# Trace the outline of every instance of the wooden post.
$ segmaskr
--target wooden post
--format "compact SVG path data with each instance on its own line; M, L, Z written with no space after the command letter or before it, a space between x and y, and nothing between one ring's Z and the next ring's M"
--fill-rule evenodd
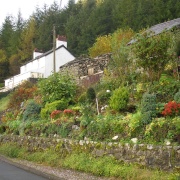
M55 25L53 25L53 71L55 74L56 70L56 58L55 54L56 44L56 36Z

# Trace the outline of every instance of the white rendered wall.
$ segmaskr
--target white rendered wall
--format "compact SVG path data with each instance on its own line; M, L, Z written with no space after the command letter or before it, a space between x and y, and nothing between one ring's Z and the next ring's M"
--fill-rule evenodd
M56 58L55 57L56 61L55 72L59 72L59 67L75 59L76 58L63 47L60 47L62 48L56 50L55 56ZM46 78L52 74L53 72L54 65L53 64L53 53L50 54L46 56L45 65L45 72L44 77Z
M37 59L24 65L20 67L20 74L22 74L26 73L30 71L42 73L46 72L45 71L45 57L41 57L40 59Z
M24 81L31 77L38 78L46 78L52 74L53 72L54 65L53 64L53 51L52 53L30 62L20 67L20 74L13 77L5 80L5 87L6 89L10 89L15 87L20 84ZM55 71L58 72L59 72L59 67L75 59L75 57L70 53L69 53L65 47L60 47L62 48L56 49L55 55L56 59L56 67Z

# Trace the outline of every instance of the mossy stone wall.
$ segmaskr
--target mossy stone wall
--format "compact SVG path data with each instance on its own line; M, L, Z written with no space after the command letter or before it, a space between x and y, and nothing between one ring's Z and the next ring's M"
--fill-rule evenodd
M165 170L180 169L180 146L172 146L144 144L132 144L126 143L124 144L112 142L108 143L103 142L99 142L80 140L81 141L69 139L49 138L45 138L26 136L2 135L0 138L0 143L7 143L12 142L17 144L22 147L28 147L29 151L44 150L50 148L55 149L61 153L70 153L76 150L82 151L86 151L91 153L95 156L114 156L117 160L122 161L128 163L134 163L145 166Z

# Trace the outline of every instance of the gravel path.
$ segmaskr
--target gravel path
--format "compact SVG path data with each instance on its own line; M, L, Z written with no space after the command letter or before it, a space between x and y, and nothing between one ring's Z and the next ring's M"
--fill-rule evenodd
M48 179L57 180L115 180L115 178L111 178L99 177L89 174L72 170L65 169L52 167L38 164L33 162L25 161L27 160L11 159L7 158L3 156L0 156L0 159L4 161L9 163L26 170L42 176Z

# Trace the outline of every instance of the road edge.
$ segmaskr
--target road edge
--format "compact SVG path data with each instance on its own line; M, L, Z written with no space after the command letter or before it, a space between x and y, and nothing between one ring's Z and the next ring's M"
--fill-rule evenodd
M55 175L43 172L32 167L22 164L20 162L19 163L17 159L12 159L3 155L0 155L0 160L10 164L17 167L22 169L28 172L31 172L32 173L48 179L51 180L66 180L66 179L55 176Z

